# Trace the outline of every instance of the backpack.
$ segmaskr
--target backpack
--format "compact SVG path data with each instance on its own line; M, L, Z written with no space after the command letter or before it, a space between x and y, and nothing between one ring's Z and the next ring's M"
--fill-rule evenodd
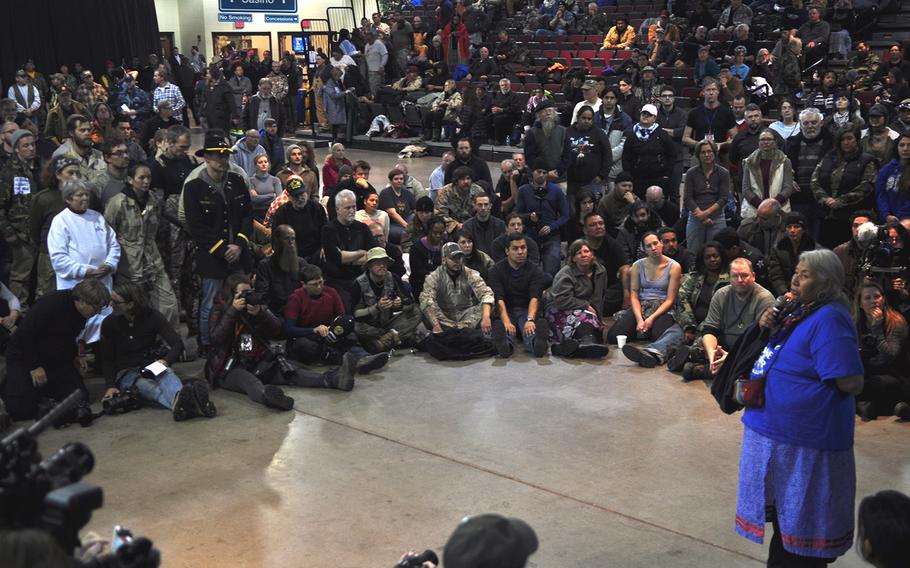
M757 322L753 322L736 342L718 371L711 386L711 393L717 401L722 411L727 414L732 414L744 408L734 398L735 381L740 378L749 377L756 361L761 354L768 341L767 335Z
M418 346L422 349L438 360L464 360L487 357L493 355L493 349L491 341L478 329L447 329L438 334L431 334L424 338Z

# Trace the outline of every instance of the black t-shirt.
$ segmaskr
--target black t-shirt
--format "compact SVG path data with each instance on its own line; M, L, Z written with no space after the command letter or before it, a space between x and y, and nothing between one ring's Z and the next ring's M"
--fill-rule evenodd
M726 142L728 131L737 126L735 115L731 109L723 104L713 109L709 109L702 104L690 110L686 124L693 129L692 138L698 141L705 139L708 134L713 134L714 143Z
M606 269L608 282L608 286L612 286L619 281L618 271L621 266L631 264L623 248L618 241L609 235L605 235L600 247L594 250L595 257L603 264Z

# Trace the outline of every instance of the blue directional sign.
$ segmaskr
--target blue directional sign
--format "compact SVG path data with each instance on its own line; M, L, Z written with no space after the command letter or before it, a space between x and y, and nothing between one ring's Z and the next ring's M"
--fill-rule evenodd
M282 13L297 13L297 0L219 0L219 11L224 12L259 12Z
M298 21L298 16L295 14L291 15L285 14L265 14L264 19L265 23L289 23L296 24Z
M252 14L246 13L247 14L237 13L218 13L218 22L252 22L253 20Z

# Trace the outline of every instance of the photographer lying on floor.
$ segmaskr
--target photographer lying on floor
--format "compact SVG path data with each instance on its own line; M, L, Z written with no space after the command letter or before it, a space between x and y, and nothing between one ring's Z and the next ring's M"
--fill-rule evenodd
M105 318L102 327L101 355L106 385L104 400L112 404L129 389L136 389L143 400L157 403L172 411L174 420L181 421L196 417L214 417L217 409L209 399L209 387L202 381L183 382L171 368L185 348L179 334L161 313L151 307L148 295L138 284L124 280L116 284L111 295L112 315ZM167 344L169 350L164 354L159 338Z

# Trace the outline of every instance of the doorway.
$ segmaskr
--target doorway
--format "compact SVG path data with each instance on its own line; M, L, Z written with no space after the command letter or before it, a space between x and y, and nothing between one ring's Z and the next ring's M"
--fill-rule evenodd
M233 43L236 50L252 51L261 58L264 51L272 51L271 40L271 34L267 32L259 33L236 33L212 32L213 50L212 54L220 54L222 48L229 43Z
M165 59L169 57L175 44L175 36L174 32L159 32L159 39L160 51L159 56Z

